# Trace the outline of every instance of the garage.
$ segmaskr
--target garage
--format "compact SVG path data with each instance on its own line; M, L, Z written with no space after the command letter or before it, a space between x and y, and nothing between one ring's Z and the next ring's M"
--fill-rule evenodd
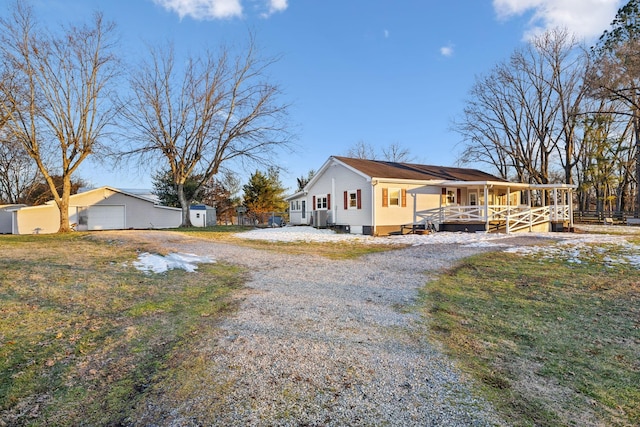
M129 229L172 228L178 227L182 221L182 212L180 208L161 206L154 198L122 191L115 188L105 186L74 194L69 197L69 225L77 231ZM11 231L14 234L28 234L37 233L41 234L56 233L60 227L60 213L55 201L49 201L42 205L23 207L12 209L11 215L13 223ZM0 210L0 231L4 231L6 219Z
M99 205L89 207L88 212L88 230L102 230L125 229L125 206L115 205Z

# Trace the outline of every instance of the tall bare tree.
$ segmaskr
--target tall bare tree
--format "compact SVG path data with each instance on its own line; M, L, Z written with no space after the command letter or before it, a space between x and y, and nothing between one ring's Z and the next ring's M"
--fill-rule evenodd
M586 51L565 30L553 30L539 36L524 48L514 52L508 61L498 64L489 75L477 79L470 93L470 98L464 110L463 118L453 126L463 137L466 145L461 159L466 162L482 161L493 165L503 178L514 176L520 181L545 184L549 182L554 167L559 165L563 168L566 181L570 184L575 163L573 153L578 139L576 135L581 103L585 95L585 90L582 85L587 59Z
M347 157L370 160L382 160L390 162L405 163L414 161L416 159L407 148L403 147L400 143L396 142L392 143L385 147L382 147L380 154L373 145L361 140L356 143L347 149L346 154Z
M29 191L40 177L37 167L33 161L25 151L23 146L0 128L0 204L5 203L27 203Z
M290 136L286 120L287 106L278 102L280 87L269 82L266 74L277 58L259 58L254 37L251 36L246 51L233 58L230 48L222 47L217 55L208 50L199 55L176 61L174 49L150 49L150 54L131 78L131 86L134 96L125 111L132 137L139 144L129 152L142 161L161 159L167 163L175 184L183 214L182 226L190 226L188 210L191 202L184 192L184 184L190 176L201 176L194 197L198 195L199 189L219 173L221 166L233 161L266 164L273 164L273 153L288 147Z
M372 160L377 158L376 151L374 147L370 144L362 140L360 140L352 146L347 149L346 154L347 157Z
M117 110L109 103L110 85L118 70L114 47L114 25L105 23L101 14L95 14L90 25L65 27L58 35L37 24L31 7L22 1L16 1L9 17L0 19L0 59L4 67L12 71L10 80L0 82L1 103L0 114L6 118L5 128L24 148L26 152L34 161L50 188L60 212L59 232L71 231L69 220L69 198L72 186L71 178L81 164L88 156L100 152L102 139ZM61 176L63 185L60 191L56 186L52 176Z
M617 113L628 115L631 119L635 144L636 166L636 195L634 212L636 217L640 216L640 0L630 0L622 7L618 11L610 29L604 32L599 41L598 45L593 49L596 59L596 67L591 75L590 84L596 95L623 102L627 107L626 111L621 111Z
M387 146L382 148L382 153L383 159L390 162L403 163L407 163L415 161L415 158L408 149L404 147L398 142L394 142Z

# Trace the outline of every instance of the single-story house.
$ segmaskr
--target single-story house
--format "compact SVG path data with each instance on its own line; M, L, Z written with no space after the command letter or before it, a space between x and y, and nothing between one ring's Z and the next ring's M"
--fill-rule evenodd
M423 165L331 156L302 190L287 197L291 225L312 225L316 227L333 227L353 234L382 235L411 231L432 226L441 231L536 231L559 230L572 226L571 192L576 186L562 184L552 185L536 185L511 182L475 169Z
M191 224L195 227L206 227L215 226L217 223L216 208L202 204L197 205L191 205L189 210L190 212L190 218Z
M173 228L180 226L182 216L181 209L162 206L152 199L122 191L111 187L103 187L72 195L69 200L69 222L77 231L96 230L123 229ZM50 201L43 205L17 208L11 211L11 227L9 232L13 234L54 233L58 231L60 220L59 210L54 201Z

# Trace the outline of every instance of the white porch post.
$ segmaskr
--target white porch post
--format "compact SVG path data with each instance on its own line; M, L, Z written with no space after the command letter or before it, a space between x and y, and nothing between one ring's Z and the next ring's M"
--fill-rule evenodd
M442 224L444 221L444 215L442 202L443 198L442 196L442 192L441 190L439 197L439 224Z
M484 200L485 222L485 232L489 232L490 230L489 215L489 195L488 186L486 183L484 186Z
M553 200L554 206L553 219L554 221L558 221L558 204L557 193L557 189L555 186L553 189Z
M566 191L568 191L568 196L569 214L569 218L570 230L573 230L574 225L573 220L573 200L572 189L570 188Z
M506 194L507 200L507 209L506 226L505 230L508 235L510 232L510 218L511 214L510 193L510 188L508 185Z

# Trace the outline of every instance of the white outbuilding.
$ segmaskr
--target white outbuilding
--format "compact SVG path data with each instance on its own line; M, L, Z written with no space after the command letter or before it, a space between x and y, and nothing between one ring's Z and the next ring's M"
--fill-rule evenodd
M71 227L78 231L108 230L121 229L141 229L172 228L179 227L181 223L181 209L159 205L156 201L150 198L134 194L110 187L103 187L72 195L69 200L69 220ZM54 201L50 201L43 205L37 206L12 208L10 230L7 224L3 232L14 234L41 234L58 232L60 220L59 210ZM2 225L8 221L0 221Z

